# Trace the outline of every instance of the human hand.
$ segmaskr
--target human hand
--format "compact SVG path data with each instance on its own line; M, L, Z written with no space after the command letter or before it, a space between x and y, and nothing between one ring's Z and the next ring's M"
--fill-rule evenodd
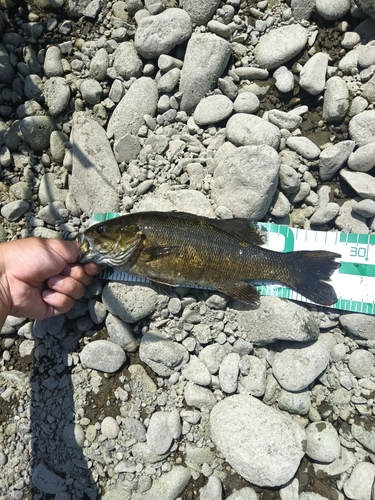
M5 321L7 315L26 317L39 320L66 312L72 307L75 301L83 296L87 285L91 283L94 275L100 272L101 267L92 263L82 265L76 263L79 255L79 247L77 242L54 239L32 238L0 243L0 323Z

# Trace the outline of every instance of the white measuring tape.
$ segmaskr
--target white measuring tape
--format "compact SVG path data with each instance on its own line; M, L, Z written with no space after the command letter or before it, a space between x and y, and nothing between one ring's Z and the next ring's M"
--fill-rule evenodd
M375 315L375 234L360 234L337 232L329 232L297 229L275 224L263 223L257 223L258 227L265 235L266 242L263 246L274 251L287 252L302 250L325 250L341 254L341 266L332 276L330 284L334 287L338 300L331 308ZM254 285L262 295L275 296L307 303L313 303L296 292L281 284L265 281L255 281ZM99 276L104 279L123 282L144 283L149 281L112 268L105 268ZM115 218L121 214L111 212L103 214L93 214L92 219L92 224Z

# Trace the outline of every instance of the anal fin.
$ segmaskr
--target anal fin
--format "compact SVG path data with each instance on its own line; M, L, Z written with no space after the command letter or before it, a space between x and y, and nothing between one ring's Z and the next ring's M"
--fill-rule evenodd
M243 281L239 281L241 282L229 283L218 287L214 286L217 290L222 292L227 295L240 302L254 307L255 308L259 307L260 303L260 297L259 293L256 288L252 285Z

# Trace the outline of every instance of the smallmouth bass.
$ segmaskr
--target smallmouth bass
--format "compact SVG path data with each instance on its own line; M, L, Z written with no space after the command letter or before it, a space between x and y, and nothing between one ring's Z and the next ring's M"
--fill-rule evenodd
M328 306L338 301L333 287L326 283L341 263L334 261L342 255L325 251L298 251L286 253L277 252L260 247L264 241L262 236L251 221L244 219L232 219L220 220L179 212L139 212L125 215L93 225L80 235L80 252L79 263L93 262L114 267L137 276L143 277L162 287L184 285L195 285L213 288L241 302L258 308L260 303L259 293L249 281L260 280L277 281L291 288L315 303Z

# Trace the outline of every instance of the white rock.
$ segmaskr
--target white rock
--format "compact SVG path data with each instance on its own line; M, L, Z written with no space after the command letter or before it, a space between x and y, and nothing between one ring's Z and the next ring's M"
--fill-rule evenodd
M348 366L351 372L358 378L362 378L370 376L374 367L375 361L375 356L368 351L364 349L357 349L350 354L349 359Z
M122 348L112 342L105 340L97 340L89 343L83 348L80 354L80 358L83 365L88 368L108 373L113 373L122 367L126 360L126 355Z
M206 386L211 383L211 375L203 361L199 360L196 356L190 356L189 363L182 369L182 374L186 379L199 385Z
M52 77L45 82L44 87L44 95L49 111L52 116L56 116L65 110L68 106L71 94L70 92L70 88L66 79L61 77Z
M275 150L269 146L245 146L239 148L229 157L220 162L215 170L212 189L212 196L218 206L223 205L228 207L236 217L245 217L255 220L261 219L266 213L270 205L277 186L279 167L279 157ZM249 117L253 115L243 115ZM276 129L273 125L268 124Z
M327 81L326 89L324 94L323 111L323 119L329 122L331 121L336 122L342 120L345 116L349 107L349 91L346 82L341 78L337 76L334 76Z
M139 352L140 359L149 366L150 366L152 370L160 376L166 377L171 375L185 365L186 365L189 359L189 354L186 348L182 345L167 338L160 332L154 332L150 331L143 335L141 340Z
M287 66L280 66L274 71L273 76L276 80L275 85L278 90L283 93L288 93L292 91L294 87L294 77L292 72L288 70Z
M282 351L275 354L272 364L273 374L283 388L289 391L299 391L308 387L326 368L329 362L329 353L323 342L317 342L306 344L294 343L285 347Z
M375 201L375 179L371 175L361 172L352 172L348 170L343 170L339 173L345 181L363 198L367 198Z
M347 140L338 143L323 150L320 155L319 162L319 171L322 181L325 181L331 178L341 167L346 161L354 149L355 145L355 141Z
M225 119L229 117L233 110L233 104L231 100L227 97L223 95L213 95L205 98L200 101L197 106L195 110L193 115L195 122L199 125L203 126L215 123Z
M239 354L235 353L229 353L223 360L220 367L219 372L219 379L222 390L227 393L231 394L235 392L237 388L237 381L239 370L239 366L240 358Z
M120 430L119 424L117 423L116 419L110 416L107 416L102 420L101 425L101 431L102 435L106 437L108 439L115 439L118 437Z
M351 5L350 0L331 0L329 3L324 0L316 0L316 6L315 6L317 13L325 19L329 21L339 19L346 15L349 11Z
M103 303L108 311L112 314L120 318L124 321L129 323L133 323L146 317L155 310L157 301L157 293L151 287L139 285L126 284L115 282L108 282L103 290L102 297Z
M346 496L351 500L364 500L370 499L371 491L372 486L375 478L375 465L371 463L367 462L361 462L356 465L351 473L350 477L344 482L343 490Z
M262 145L268 145L276 149L278 148L280 140L280 131L276 126L257 116L244 113L239 113L232 116L227 123L226 130L227 138L237 146Z
M292 24L290 25L274 29L260 38L259 42L255 48L254 54L259 65L263 68L272 69L280 66L294 57L305 47L307 40L307 30L298 24Z
M353 170L361 172L367 172L372 169L375 165L375 142L373 142L360 147L356 151L351 153L348 159L348 167Z
M304 158L309 160L313 160L318 158L321 152L318 146L309 139L305 137L292 136L288 138L286 143L288 147L295 151L299 154Z
M113 66L117 73L117 75L121 76L124 80L128 80L133 77L135 78L140 77L142 73L143 65L142 61L138 55L133 42L131 41L126 41L119 44L114 53L114 57ZM91 72L91 66L90 69Z
M236 113L246 113L253 114L257 112L259 108L260 103L258 97L254 93L250 92L241 92L235 99L233 108Z
M307 91L310 95L317 95L323 92L325 86L326 80L326 76L328 65L328 55L322 52L318 52L311 57L303 67L300 73L300 86Z
M273 487L283 485L292 478L299 465L301 459L304 454L303 444L305 434L301 427L289 418L251 396L245 395L235 395L226 398L215 405L211 413L210 421L211 425L211 437L218 449L233 468L246 480L259 486Z
M340 451L341 449L339 437L337 432L331 423L327 422L313 422L305 429L307 442L306 453L311 459L325 463L330 463L337 459L340 455Z
M349 133L351 137L356 143L359 146L363 146L370 143L375 142L375 110L367 110L354 116L349 123Z

